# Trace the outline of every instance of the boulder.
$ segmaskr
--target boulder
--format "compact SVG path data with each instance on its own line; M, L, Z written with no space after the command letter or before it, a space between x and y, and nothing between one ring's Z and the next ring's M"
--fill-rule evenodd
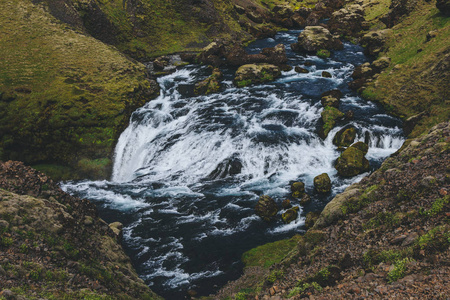
M367 143L363 142L357 142L350 146L353 147L354 147L358 149L362 152L363 152L364 155L367 154L368 150L368 146Z
M392 27L398 23L400 19L401 18L410 14L414 9L417 5L419 1L417 0L392 0L391 3L389 12L382 18L380 19L388 28Z
M436 6L442 14L447 15L445 16L450 16L450 0L437 0L436 2Z
M274 47L265 48L258 54L247 54L244 48L238 45L235 46L228 51L230 52L226 54L226 61L228 65L235 66L239 66L247 64L264 63L268 63L273 64L279 66L286 64L288 60L286 54L285 47L283 44L279 44Z
M289 209L284 213L282 214L282 218L283 222L287 224L297 219L298 216L299 206L295 206L295 207Z
M356 128L354 127L345 127L343 128L337 132L333 139L333 144L337 146L339 148L347 147L351 145L353 143L356 136Z
M385 57L380 57L380 58L372 62L371 67L376 73L380 72L384 69L390 66L391 59L388 57L383 56Z
M332 78L332 74L331 73L327 71L323 71L322 73L322 77L327 78Z
M218 165L213 172L210 173L208 177L209 179L213 179L224 178L228 176L233 176L241 173L242 167L242 163L238 156L237 155L233 155L232 157L226 159L220 163Z
M204 80L195 84L194 93L198 95L200 94L205 95L218 92L221 86L219 81L220 81L223 76L221 71L217 68L214 68L211 76L210 76Z
M268 64L247 64L239 67L235 74L234 83L239 87L243 87L247 86L251 84L269 82L267 81L272 81L281 75L280 68L274 65Z
M369 161L365 158L364 154L361 150L356 147L351 146L344 151L338 159L335 167L339 175L346 177L352 177L361 173L368 171L370 167Z
M308 73L310 72L306 69L299 66L296 66L295 69L296 72L299 73Z
M255 11L247 11L246 14L247 18L252 21L258 24L259 24L263 23L264 19L264 17L262 15Z
M201 53L197 56L197 61L199 62L217 67L223 64L223 60L221 59L224 55L225 51L225 46L221 43L217 42L213 42L209 44L209 45L202 49Z
M295 198L301 198L305 193L305 184L302 182L294 182L291 186L291 187L292 196Z
M328 135L328 134L333 127L337 123L335 122L343 117L344 117L344 113L343 113L336 108L334 107L326 106L321 114L323 125L319 133L319 134L324 140Z
M339 38L335 37L331 34L329 30L321 26L308 26L299 34L297 43L291 45L292 49L297 52L316 52L321 49L332 50L338 50L343 49L343 45Z
M256 214L262 218L264 220L268 222L271 221L278 212L278 207L274 200L269 196L265 195L261 195L255 207Z
M322 173L314 178L314 184L315 190L319 193L329 193L331 190L331 182L330 178L327 173Z
M328 23L328 27L331 32L336 33L342 36L347 36L358 37L365 27L364 10L360 5L352 5L341 9L333 13Z
M341 99L343 95L341 91L337 89L333 90L330 90L323 93L321 95L322 98L327 96L331 96L338 99L339 100Z
M304 206L311 202L311 197L307 194L305 193L301 199L300 202L301 205Z
M297 14L294 14L291 18L293 27L302 28L306 26L306 19L301 16Z
M323 107L327 107L328 106L338 108L340 102L338 98L332 97L334 96L328 95L330 96L325 96L321 98L321 103Z
M306 214L305 225L306 229L312 228L317 219L319 218L320 212L310 212Z
M291 203L289 199L284 199L286 200L283 200L282 204L282 208L284 209L288 209L292 207Z
M364 64L357 66L351 75L354 80L362 78L366 79L370 77L375 74L375 72L372 68L370 64L371 63L364 63Z
M367 55L376 56L385 49L385 46L387 38L389 37L393 30L387 29L384 30L372 31L364 35L361 39L361 45L365 48L364 53Z

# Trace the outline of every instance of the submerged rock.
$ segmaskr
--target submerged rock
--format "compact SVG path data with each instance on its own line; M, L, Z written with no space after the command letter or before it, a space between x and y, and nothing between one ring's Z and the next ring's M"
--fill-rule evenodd
M298 215L299 208L300 207L296 206L292 208L287 210L286 212L282 214L282 218L283 222L287 224L297 219Z
M306 69L299 66L296 66L295 68L295 72L300 73L308 73L310 72Z
M261 195L255 207L256 214L262 218L264 220L268 222L272 220L279 210L277 205L273 199L270 196L266 195Z
M368 171L370 167L369 161L363 156L368 152L366 151L364 152L365 148L362 142L358 142L357 144L351 146L344 151L338 159L335 167L339 175L346 177L352 177L361 173Z
M234 80L235 84L239 87L243 87L247 86L251 84L269 82L267 81L272 81L281 75L280 68L274 65L268 64L248 64L242 66L236 71Z
M331 190L331 182L330 178L327 173L322 173L314 178L314 184L315 190L319 193L329 193Z
M305 193L305 184L302 182L294 182L291 186L292 197L297 198L298 198L302 197Z
M297 43L291 45L292 49L297 52L316 52L321 49L332 50L338 50L343 49L343 45L341 41L336 37L331 34L329 30L321 26L307 26L304 31L299 34Z

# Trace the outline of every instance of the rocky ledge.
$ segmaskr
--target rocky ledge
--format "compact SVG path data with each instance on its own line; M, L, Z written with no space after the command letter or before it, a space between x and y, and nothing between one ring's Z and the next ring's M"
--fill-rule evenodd
M43 174L18 162L8 161L0 165L0 299L160 299L137 275L128 256L124 252L120 244L121 234L121 223L108 224L98 217L96 207L88 201L73 197L62 191L53 181Z

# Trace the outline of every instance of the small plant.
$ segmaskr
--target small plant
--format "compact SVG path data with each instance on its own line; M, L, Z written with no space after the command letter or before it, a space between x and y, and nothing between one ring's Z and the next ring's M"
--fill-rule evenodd
M247 298L248 294L245 292L239 292L239 294L238 292L234 298L236 300L247 300Z
M282 278L284 276L284 272L280 270L275 271L271 272L269 276L267 277L267 281L271 283L273 283L278 279Z
M28 253L29 249L27 245L26 244L22 244L19 246L19 250L20 252L25 254Z
M11 246L13 243L13 239L9 237L2 237L0 241L0 245L7 248Z
M402 278L405 276L406 266L406 265L414 260L410 258L405 258L401 260L397 260L394 264L394 268L389 272L387 276L390 283L397 281L397 280Z

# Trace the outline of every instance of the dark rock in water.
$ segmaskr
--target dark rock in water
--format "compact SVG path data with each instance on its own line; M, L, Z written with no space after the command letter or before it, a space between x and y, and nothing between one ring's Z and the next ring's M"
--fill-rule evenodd
M209 179L226 178L224 177L240 174L242 169L242 163L238 157L232 157L230 158L225 160L219 164L216 168L208 177Z
M343 49L343 45L339 38L333 36L329 31L329 30L321 26L308 26L299 34L297 43L291 45L292 49L296 52L316 52L321 49L332 50L339 50Z
M354 147L358 149L362 152L363 152L364 155L367 154L368 150L368 145L366 143L362 142L358 142L350 146L353 147Z
M283 209L288 209L292 207L291 203L289 199L285 199L284 201L283 199L282 205Z
M282 214L282 218L283 222L287 224L295 220L298 216L299 207L297 206L294 207L288 210L284 213Z
M302 182L294 182L291 186L292 197L297 198L298 198L302 197L305 193L305 184Z
M305 193L301 199L300 202L301 205L304 206L311 202L311 197L307 194Z
M338 147L347 147L351 145L353 143L356 136L356 128L352 127L348 128L349 127L345 127L343 128L337 132L333 139L333 144Z
M230 49L228 53L225 54L227 64L234 66L241 66L247 64L266 63L273 64L278 66L285 65L288 60L286 54L285 47L283 44L279 44L274 47L265 48L258 54L247 54L244 48L237 45Z
M309 71L307 69L297 66L296 65L295 70L297 73L309 73Z
M262 83L272 81L281 75L280 68L274 65L268 64L247 64L239 67L235 74L234 83L239 87L244 87L253 84L258 83Z
M335 167L339 175L346 177L352 177L361 173L368 171L370 167L369 161L365 158L364 154L361 150L356 147L351 146L344 151L338 159Z
M153 65L155 70L162 70L167 66L169 65L170 58L164 56L156 58L153 62Z
M339 100L342 98L343 94L340 90L336 89L334 90L330 90L323 93L321 95L322 99L324 97L330 96Z
M200 94L205 95L217 92L219 91L221 86L219 82L219 80L223 77L222 73L218 68L214 68L214 69L211 76L210 76L204 80L196 84L194 89L194 93L198 95Z
M443 14L447 16L450 16L450 0L437 0L436 2L436 6L440 11Z
M334 97L330 95L331 96L325 96L321 98L321 103L323 107L329 106L332 107L338 108L340 103L339 99Z
M271 221L278 212L278 207L274 200L269 196L265 195L261 195L263 196L260 196L259 200L255 207L256 214L262 218L264 220L268 222Z
M331 182L330 178L327 173L322 173L314 178L314 184L315 190L319 193L329 193L331 190Z
M318 218L320 214L320 212L308 212L306 216L305 225L306 229L312 228L314 225L314 224Z
M345 119L348 120L352 120L354 117L354 111L352 110L347 110L345 113Z
M327 78L332 78L332 74L330 72L324 71L322 73L322 77Z

